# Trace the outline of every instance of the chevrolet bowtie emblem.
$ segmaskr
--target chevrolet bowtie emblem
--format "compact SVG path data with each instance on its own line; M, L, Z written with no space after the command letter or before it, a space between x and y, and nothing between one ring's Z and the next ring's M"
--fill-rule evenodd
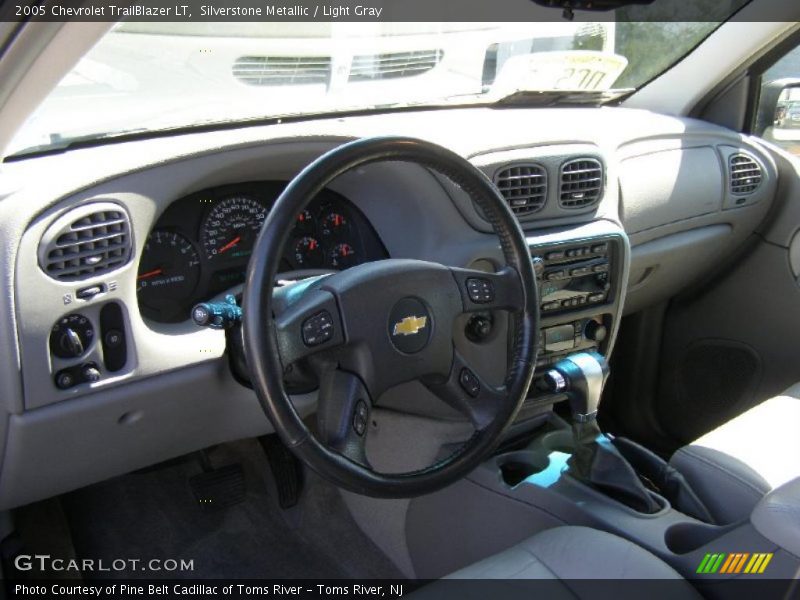
M399 322L394 325L393 331L393 335L401 335L405 336L418 334L416 333L425 328L427 323L427 317L408 316L404 318Z

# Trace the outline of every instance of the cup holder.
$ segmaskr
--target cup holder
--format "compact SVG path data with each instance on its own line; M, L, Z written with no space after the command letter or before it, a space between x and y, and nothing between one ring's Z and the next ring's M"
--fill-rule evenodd
M503 455L498 458L498 464L503 481L507 485L511 487L515 487L531 476L541 472L548 468L549 462L546 456L536 453L528 451L519 451Z
M572 454L574 449L573 436L571 430L559 430L549 432L540 437L535 443L538 446L548 452L558 452L566 454Z

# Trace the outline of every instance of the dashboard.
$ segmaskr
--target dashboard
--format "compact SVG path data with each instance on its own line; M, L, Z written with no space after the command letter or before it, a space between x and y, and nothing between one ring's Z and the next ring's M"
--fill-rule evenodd
M212 187L182 198L172 203L160 217L146 239L137 270L137 299L142 315L155 322L169 323L187 320L191 307L243 282L255 241L273 204L285 186L284 182L262 181ZM299 215L286 243L280 270L284 274L300 271L343 270L361 263L388 257L387 253L374 229L360 211L344 197L330 190L323 190Z
M495 182L516 214L543 276L540 366L576 349L612 350L622 316L665 301L711 271L720 257L733 254L765 219L775 196L779 177L771 155L751 139L704 122L627 109L469 109L327 119L153 139L87 149L4 165L6 180L25 182L18 190L1 192L0 219L5 232L8 297L0 296L0 312L6 313L8 357L0 381L7 425L0 433L3 469L0 481L0 507L16 506L215 444L274 431L252 391L231 377L226 331L197 327L189 318L190 307L241 284L256 236L286 183L324 152L354 138L401 133L441 144L467 158ZM488 270L502 265L502 252L490 224L463 191L419 165L392 161L370 164L341 175L313 200L287 233L281 271L286 279L392 256ZM502 381L507 359L507 325L501 312L472 327L457 321L459 351L490 381ZM415 415L453 418L421 386L388 391L381 406ZM737 192L740 165L760 168L761 183L748 193ZM314 392L291 396L300 417L312 417L317 406ZM532 404L526 417L545 410L546 399ZM73 376L72 385L61 385L60 376Z

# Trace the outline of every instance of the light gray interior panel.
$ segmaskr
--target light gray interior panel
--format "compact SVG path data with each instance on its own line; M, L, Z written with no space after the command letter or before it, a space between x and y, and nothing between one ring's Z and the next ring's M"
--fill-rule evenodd
M99 393L12 416L6 448L6 460L0 484L0 509L22 505L123 473L140 468L214 444L244 437L252 437L271 432L272 428L253 393L235 382L229 374L226 360L217 360ZM294 398L300 414L308 414L316 402L315 396L302 396Z
M733 230L731 226L726 224L719 224L668 235L632 248L627 298L624 308L625 314L631 314L649 306L665 300L702 274L708 272L717 262L729 245Z
M721 207L723 188L723 178L718 157L714 149L709 147L666 150L629 158L621 162L620 184L623 192L623 219L627 231L632 234L666 224L718 211Z

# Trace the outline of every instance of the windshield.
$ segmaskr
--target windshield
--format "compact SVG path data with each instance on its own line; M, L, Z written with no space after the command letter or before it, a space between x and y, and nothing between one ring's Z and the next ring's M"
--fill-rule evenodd
M679 60L718 26L717 22L565 22L551 23L123 23L113 27L62 81L21 129L8 151L14 155L65 147L72 142L132 133L220 123L368 110L387 110L408 106L461 105L496 102L522 91L549 92L550 103L557 103L561 91L571 104L581 99L599 103L641 86Z

